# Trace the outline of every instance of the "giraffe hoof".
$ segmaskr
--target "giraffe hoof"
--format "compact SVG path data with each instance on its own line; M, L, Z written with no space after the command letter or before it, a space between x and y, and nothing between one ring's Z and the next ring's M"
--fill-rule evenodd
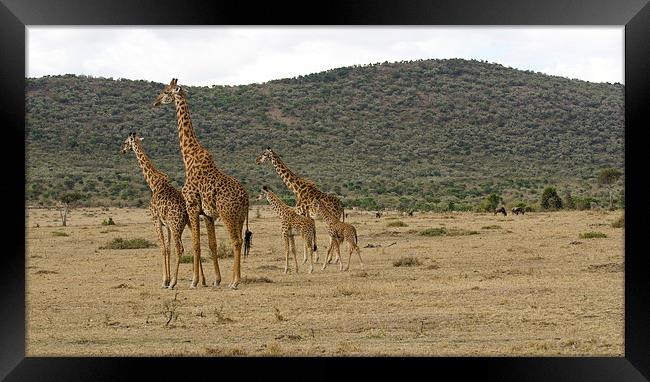
M240 283L236 282L234 282L230 284L229 287L232 290L237 290L238 288L238 284Z

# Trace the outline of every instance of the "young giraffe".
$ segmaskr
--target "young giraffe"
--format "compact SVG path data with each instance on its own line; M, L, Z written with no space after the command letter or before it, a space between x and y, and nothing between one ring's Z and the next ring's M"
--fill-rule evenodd
M335 248L337 252L337 257L334 262L339 262L339 271L348 270L351 262L352 253L354 250L358 254L362 269L365 267L361 258L357 235L355 227L351 224L340 221L337 216L332 214L328 209L322 207L322 203L317 199L312 204L313 209L326 221L328 228L328 233L330 237L330 244L323 265L322 270L324 270L331 259L332 250ZM340 245L345 240L348 244L349 253L347 266L343 269L342 259L340 257Z
M177 79L172 79L169 85L165 86L153 104L157 106L174 102L176 107L180 148L184 164L186 177L182 192L184 197L192 231L192 241L194 257L194 273L190 288L195 288L199 277L200 255L200 233L199 216L203 214L206 225L210 250L212 254L216 279L213 285L219 286L221 279L217 256L217 246L214 220L220 218L228 232L234 255L233 276L230 288L236 290L241 278L240 263L242 242L244 246L244 253L248 253L250 245L250 232L248 228L249 198L248 193L238 180L222 172L215 164L211 153L201 145L193 129L186 99L186 92L177 83ZM242 240L242 230L245 221L246 225L245 240Z
M181 237L186 225L190 224L182 193L169 184L168 176L156 168L146 154L141 144L142 138L133 131L122 144L121 153L126 154L129 150L134 152L142 170L144 177L152 192L149 210L158 236L163 257L163 280L162 287L173 289L177 282L180 259L184 251ZM170 265L171 243L172 239L176 250L176 262L174 276L170 281ZM167 242L166 244L162 228L164 225L167 232ZM200 275L203 285L205 285L205 280L201 266Z
M270 205L281 218L281 231L285 244L285 256L286 260L284 273L288 273L289 259L289 250L291 249L294 258L296 269L296 273L298 273L298 265L296 255L294 238L292 234L292 228L300 233L304 241L304 250L305 258L308 257L310 262L309 273L313 273L313 262L312 258L313 254L317 249L315 242L315 223L313 219L307 216L300 215L292 208L283 202L271 191L264 185L257 200L267 199Z
M300 177L293 173L284 163L280 158L280 156L269 147L255 160L258 165L270 160L276 171L290 190L296 195L296 204L295 209L300 215L308 216L309 211L308 207L314 200L319 199L323 205L327 209L336 216L340 216L344 222L345 216L343 206L341 202L336 196L320 191L312 181ZM306 263L307 259L305 257L302 264ZM315 260L318 261L318 256Z

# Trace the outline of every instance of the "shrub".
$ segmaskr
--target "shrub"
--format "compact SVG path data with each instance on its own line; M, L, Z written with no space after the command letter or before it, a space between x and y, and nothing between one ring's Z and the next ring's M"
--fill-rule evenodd
M219 259L223 259L235 257L232 250L232 247L227 243L224 241L220 241L222 242L217 243L217 258ZM210 251L209 259L213 259L213 255Z
M605 238L608 236L607 235L601 232L592 231L590 232L584 233L579 235L579 237L584 239L593 238Z
M548 187L543 190L541 201L541 207L546 210L556 210L562 208L562 201L557 193L556 189L552 187Z
M624 228L625 223L624 214L625 213L623 213L620 218L613 222L612 225L613 228Z
M107 218L109 219L104 219L104 221L100 224L105 225L115 225L115 224L111 217Z
M429 228L424 230L420 232L420 235L425 236L441 236L446 234L446 230L443 226L439 228Z
M52 234L54 236L68 237L69 235L69 234L64 232L58 231L53 231Z
M391 222L387 224L387 227L405 227L408 225L402 221L398 220L398 221Z
M409 257L403 257L400 259L393 262L393 266L397 267L404 266L417 266L421 265L420 261L416 258L412 256L407 256Z
M155 247L156 245L152 243L145 239L140 238L126 239L126 240L120 237L114 239L106 245L99 249L137 249Z
M492 212L494 211L502 200L502 198L495 193L492 193L480 204L479 209L483 211Z

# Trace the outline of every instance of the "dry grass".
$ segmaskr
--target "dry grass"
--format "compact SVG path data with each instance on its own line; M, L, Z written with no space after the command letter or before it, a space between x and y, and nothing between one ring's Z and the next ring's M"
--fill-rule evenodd
M388 213L384 217L399 217L413 233L387 231L385 219L374 219L374 213L353 211L365 268L361 269L355 254L348 272L339 272L337 264L320 271L328 242L324 223L316 218L320 260L311 275L302 260L302 240L296 236L299 272L284 273L284 247L279 234L279 218L264 205L249 225L256 238L250 254L242 263L242 282L238 290L227 289L232 276L232 257L220 258L221 286L190 289L191 264L181 264L176 290L161 289L162 261L159 248L97 250L99 246L116 238L139 237L157 244L156 234L145 209L72 210L65 231L70 236L53 236L52 231L62 231L56 210L28 214L26 269L27 356L276 356L295 355L318 356L397 355L456 356L540 356L623 356L624 274L623 229L611 227L621 212L595 211L528 213L522 218L507 220L486 213L418 214L412 217ZM201 259L210 258L206 232L202 224ZM608 237L576 240L580 234L596 229ZM408 256L418 260L421 266L392 266ZM211 260L203 267L209 286L215 279ZM223 225L217 225L217 239L229 244ZM99 224L109 214L118 224L109 228ZM440 235L419 235L431 227L442 227ZM190 231L183 233L184 248L191 249ZM347 265L347 249L342 245L342 257ZM465 233L455 237L447 232ZM500 228L482 228L499 224Z

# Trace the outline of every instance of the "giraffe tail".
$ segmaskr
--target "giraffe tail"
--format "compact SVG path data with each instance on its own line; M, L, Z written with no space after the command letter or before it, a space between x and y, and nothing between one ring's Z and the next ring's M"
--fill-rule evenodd
M313 251L315 252L317 251L316 234L316 230L315 225L314 223L313 230L313 238L314 236L313 245Z
M246 227L244 239L244 256L247 257L249 252L252 245L252 233L249 229L248 224L248 213L247 211L246 222Z

